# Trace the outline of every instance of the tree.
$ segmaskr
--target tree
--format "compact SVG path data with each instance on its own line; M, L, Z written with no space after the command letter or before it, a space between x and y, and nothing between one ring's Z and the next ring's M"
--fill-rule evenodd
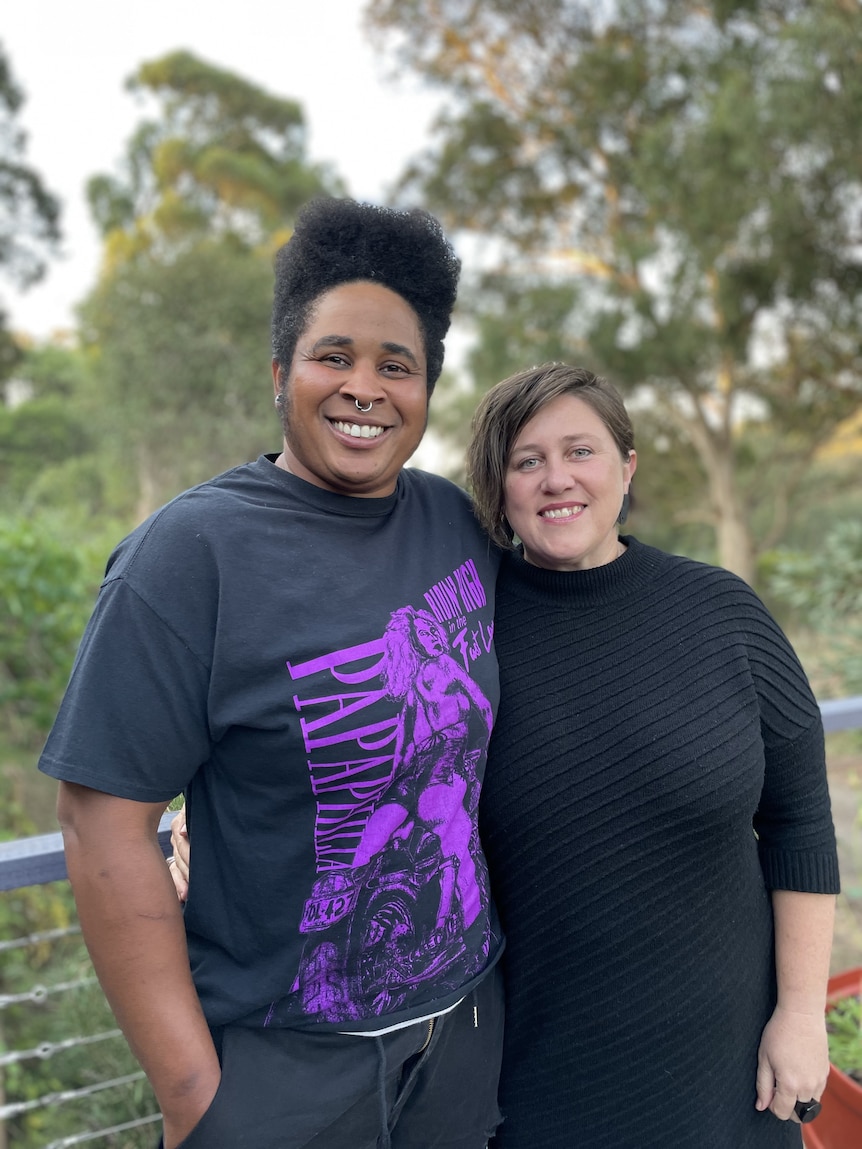
M58 200L47 190L40 176L25 162L26 136L16 121L24 100L24 94L14 79L8 57L0 43L0 271L18 287L27 287L44 275L46 258L55 248L60 238L59 223L60 208ZM5 312L0 306L0 381L8 376L18 359L17 349L7 329Z
M41 746L54 718L70 673L74 655L90 611L104 564L104 551L97 556L92 546L72 545L56 523L44 518L37 523L21 517L0 517L0 716L6 738L17 746L33 749Z
M108 256L126 257L155 246L158 255L184 247L201 237L232 235L250 247L258 246L286 228L302 204L317 194L341 194L344 185L327 166L311 164L306 157L307 133L302 107L293 100L277 97L240 77L182 50L142 65L126 84L131 91L154 98L161 105L159 118L143 120L130 139L120 176L98 175L89 180L88 193L92 214L108 244Z
M258 253L225 240L201 241L168 261L146 255L120 264L97 286L81 309L81 337L91 351L94 382L100 401L97 448L106 467L126 486L129 513L138 521L177 492L227 467L252 459L278 439L269 372L269 316L272 292L270 263Z
M862 525L858 520L837 524L828 534L823 545L811 554L786 551L776 556L771 581L771 591L794 609L798 616L818 635L824 649L825 669L832 674L836 695L862 691L862 551Z
M370 0L368 18L374 28L398 39L398 56L452 96L436 125L436 145L411 165L402 183L403 194L420 195L450 226L493 234L501 245L513 293L525 278L570 290L573 304L560 326L570 354L606 370L626 389L647 385L655 412L691 445L702 469L720 561L753 582L756 555L780 539L814 454L842 419L862 405L862 344L858 320L862 295L862 159L854 141L862 107L862 10L857 0L623 0L600 6L581 0L436 0ZM759 449L768 443L755 429L766 421L771 429L767 454L750 453L753 429ZM498 291L489 304L499 323L506 317ZM781 481L766 489L763 468L777 469Z
M14 378L23 393L21 401L0 407L0 511L15 513L47 502L56 504L58 498L69 507L69 485L59 476L92 450L89 414L86 402L84 360L77 349L49 343L43 346L22 347ZM81 502L81 491L75 491L75 498ZM96 509L90 501L87 511Z
M329 170L307 161L305 121L299 104L269 94L241 78L180 51L140 67L129 86L158 100L161 116L142 123L131 138L120 177L96 176L88 187L93 214L106 240L102 278L81 309L83 341L91 354L99 399L100 452L127 481L136 518L141 518L180 489L226 467L256 457L275 429L269 370L269 323L273 249L288 236L295 213L312 195L342 192L342 184Z

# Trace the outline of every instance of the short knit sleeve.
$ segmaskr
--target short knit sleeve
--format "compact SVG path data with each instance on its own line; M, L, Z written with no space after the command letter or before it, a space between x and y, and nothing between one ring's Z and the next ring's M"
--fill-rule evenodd
M754 823L758 835L760 859L767 887L821 893L837 893L840 887L836 846L828 789L823 728L819 708L801 664L784 633L753 593L749 592L750 601L746 616L746 641L760 710L765 764L764 785Z

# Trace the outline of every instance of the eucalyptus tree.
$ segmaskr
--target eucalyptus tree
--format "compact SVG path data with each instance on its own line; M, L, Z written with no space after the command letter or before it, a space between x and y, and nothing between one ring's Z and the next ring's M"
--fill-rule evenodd
M269 378L269 318L273 250L289 236L295 213L311 196L343 192L343 184L331 170L308 160L305 117L298 102L272 94L238 76L182 51L142 65L128 86L154 103L157 113L143 120L131 137L117 174L93 176L88 185L91 210L105 240L101 279L81 307L81 334L91 354L100 407L101 453L129 484L135 518L140 518L183 487L266 450L275 429Z
M757 554L782 537L816 451L862 402L862 157L857 128L862 119L862 6L855 0L513 0L369 0L368 25L396 49L399 67L410 66L448 94L429 148L407 169L400 189L405 196L419 196L450 225L494 237L501 253L487 305L499 328L511 327L510 300L523 286L534 294L539 283L569 293L571 302L550 345L563 342L568 355L608 371L625 388L649 397L655 418L682 436L698 460L706 496L700 509L713 530L719 561L753 581Z
M19 119L25 96L14 76L8 55L0 43L0 273L16 287L25 288L36 282L44 275L48 258L55 252L60 238L60 203L44 184L42 177L26 160L27 138ZM7 328L5 312L0 303L0 381L9 374L17 358L17 349Z
M108 257L127 258L145 249L165 256L187 247L202 235L210 239L229 235L250 249L265 243L288 227L299 208L312 196L344 190L340 179L325 165L311 163L307 155L307 127L302 106L295 100L275 95L234 73L207 62L184 50L143 64L127 81L127 89L153 106L155 114L143 119L131 136L117 174L97 174L88 181L88 196L93 216L109 246Z

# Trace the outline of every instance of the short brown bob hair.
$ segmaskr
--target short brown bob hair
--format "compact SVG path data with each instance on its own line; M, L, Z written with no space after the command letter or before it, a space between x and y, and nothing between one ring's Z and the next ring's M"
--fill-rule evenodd
M472 438L467 454L467 470L476 516L494 542L507 549L513 548L513 533L504 515L504 487L506 472L514 443L524 426L546 405L561 396L569 394L590 406L606 426L626 462L634 448L634 431L621 396L611 383L587 370L561 363L549 363L519 372L491 388L482 399L472 420Z

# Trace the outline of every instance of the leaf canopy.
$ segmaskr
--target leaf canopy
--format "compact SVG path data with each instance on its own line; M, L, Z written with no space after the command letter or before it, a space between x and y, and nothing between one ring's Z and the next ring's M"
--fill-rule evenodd
M367 19L409 65L449 94L429 148L410 165L401 184L402 194L422 197L449 227L494 236L501 250L500 271L530 292L541 272L550 284L577 284L576 305L562 325L572 355L589 358L629 390L647 385L655 403L696 449L707 483L721 561L751 578L755 550L771 543L784 517L777 509L773 527L757 539L750 527L750 500L757 497L756 476L746 476L742 445L751 421L771 419L776 447L804 424L807 442L786 473L788 491L797 491L810 458L834 427L862 404L862 154L857 145L862 112L862 7L857 0L697 0L434 0L370 0Z
M130 90L157 103L159 118L143 121L130 139L119 175L95 175L87 185L91 210L115 257L126 258L148 248L169 249L191 242L200 234L230 234L253 246L289 224L300 206L315 194L338 194L344 189L340 179L325 166L312 164L306 156L307 134L303 110L296 101L272 95L247 80L182 50L142 65L126 84Z

